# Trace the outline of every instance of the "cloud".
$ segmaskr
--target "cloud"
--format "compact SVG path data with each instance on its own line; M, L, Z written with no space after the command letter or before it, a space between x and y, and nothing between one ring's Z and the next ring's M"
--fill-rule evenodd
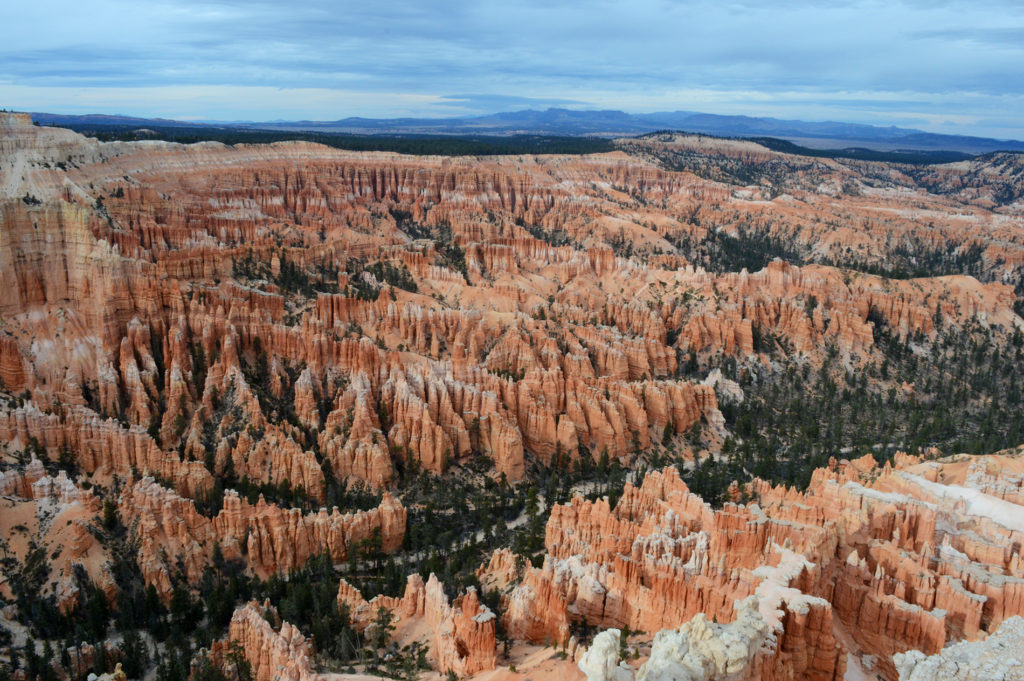
M441 97L410 93L369 92L328 88L281 88L265 86L223 86L199 85L128 87L43 87L0 82L0 92L5 93L4 100L15 104L4 107L18 110L73 114L80 113L102 113L188 120L297 120L304 119L331 120L350 115L363 116L405 117L431 110L441 104ZM247 114L254 111L261 113L257 116Z
M999 49L1006 48L1016 52L1024 52L1024 26L1015 26L1013 27L951 28L923 31L917 31L912 34L915 38L924 39L931 39L944 44L952 42L972 43L979 46Z
M525 109L544 109L552 107L577 108L592 108L592 103L577 99L530 97L501 94L465 94L461 95L445 95L438 104L445 106L449 106L463 114L478 114Z
M338 102L329 119L352 115L465 115L528 107L567 106L629 109L647 100L659 108L697 110L699 102L721 102L742 109L744 96L763 107L753 115L793 110L796 117L823 116L865 122L888 110L925 115L946 114L942 127L969 120L979 105L1014 128L1024 128L1019 104L1024 88L1019 72L1024 46L1024 7L1013 1L844 0L796 2L634 0L628 3L600 0L446 1L395 0L385 3L316 1L281 3L277 0L154 0L150 2L41 0L12 5L0 30L0 82L0 104L24 106L43 100L15 100L11 86L64 94L68 106L82 102L82 89L114 93L136 111L151 110L166 99L154 92L204 92L203 88L247 88L235 107L216 107L230 118L269 118L292 106L259 94L279 88L304 92L337 91L340 95L296 98L295 103ZM982 118L960 124L978 133ZM857 100L843 95L852 92L878 95ZM796 109L796 94L804 97L805 114ZM707 93L703 99L686 99L687 93Z

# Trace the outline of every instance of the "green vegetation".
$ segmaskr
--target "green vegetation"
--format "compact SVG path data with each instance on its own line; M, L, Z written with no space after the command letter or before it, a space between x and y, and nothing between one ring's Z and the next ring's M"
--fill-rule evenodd
M415 293L419 290L411 273L403 263L395 264L389 261L379 261L368 263L363 259L349 258L346 264L345 270L348 276L348 295L361 300L375 301L379 298L383 284Z
M78 132L105 141L130 141L140 139L154 139L189 144L205 141L215 141L230 145L247 144L263 144L285 141L307 141L350 151L384 151L415 155L474 156L536 154L585 154L604 153L615 150L612 142L603 138L535 135L493 136L481 135L362 135L332 132L282 131L236 128L151 126L141 133L139 126L116 125L104 126L90 124L66 126Z
M759 271L769 264L773 259L778 258L793 264L801 264L804 259L799 249L788 240L770 234L741 227L734 235L724 232L709 231L705 239L697 240L679 237L674 240L674 244L692 262L711 272L718 273L739 271L744 268L751 272Z
M720 408L735 439L727 440L720 461L706 460L684 476L693 490L712 503L721 503L730 481L755 477L805 488L814 469L825 465L830 457L852 458L872 453L881 463L899 450L915 453L935 446L946 452L986 453L1018 445L1024 440L1024 415L1019 408L1024 367L1024 337L1017 331L1009 349L1000 346L994 333L980 324L961 331L946 329L932 346L918 353L911 349L921 341L901 340L876 316L876 336L884 357L855 372L843 367L834 348L829 349L821 367L787 358L777 339L764 337L762 344L780 366L775 372L765 372L762 367L744 365L730 358L714 362L726 376L739 382L747 396L741 405L723 399ZM913 387L909 392L896 387L905 382Z
M312 268L313 272L290 259L283 249L279 254L279 272L274 276L269 256L266 260L260 260L251 248L246 255L232 260L232 275L241 281L253 284L268 282L275 284L284 294L306 298L313 296L318 292L331 293L338 293L337 280L338 272L336 267L328 265L317 265Z
M782 139L769 137L742 138L757 143L774 151L816 158L838 158L868 161L921 165L949 163L973 158L974 155L962 152L938 150L934 151L918 150L898 150L886 151L855 147L836 149L817 149L805 147Z

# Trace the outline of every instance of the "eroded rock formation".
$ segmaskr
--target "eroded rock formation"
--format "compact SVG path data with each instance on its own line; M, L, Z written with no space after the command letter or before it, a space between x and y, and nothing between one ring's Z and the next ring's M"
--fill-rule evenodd
M238 644L250 666L254 681L314 681L318 676L313 671L311 665L312 650L300 631L286 621L282 621L275 608L268 603L259 604L255 601L235 610L230 622L228 636L230 641Z
M104 144L4 114L2 259L4 332L0 336L0 377L11 390L27 390L44 415L0 413L0 436L41 435L54 413L72 422L69 433L44 433L51 453L64 442L83 450L82 469L95 476L157 473L191 497L211 481L195 463L262 483L289 485L321 500L326 476L384 487L410 462L433 473L482 453L513 481L523 476L526 456L628 458L669 432L684 433L698 423L722 428L714 389L677 378L681 352L756 356L755 338L780 337L796 353L813 353L825 342L853 362L874 358L877 323L900 338L933 337L939 325L975 321L1006 329L1015 326L1011 287L960 276L897 281L818 265L773 263L760 272L715 275L668 254L644 260L617 253L623 242L647 256L708 232L708 225L745 223L774 235L778 224L796 225L791 238L821 244L821 218L836 196L806 189L805 202L749 200L708 179L661 170L642 157L647 147L624 145L633 154L559 159L429 159L343 152L303 143L262 146ZM933 228L935 247L968 248L963 225L953 220ZM992 228L1004 270L1024 261L1001 235L1011 227ZM756 160L768 150L717 147L706 141L708 153ZM902 234L921 225L893 211L892 232ZM870 210L850 200L851 223L873 222ZM108 438L102 455L75 431ZM841 229L823 253L855 239ZM693 140L665 140L665 149L689 147ZM601 188L638 186L639 196ZM799 172L855 173L814 167Z
M1019 681L1024 678L1024 664L1021 659L1021 653L1024 649L1024 619L1016 616L1003 622L998 629L983 641L954 643L931 657L917 650L895 655L895 665L899 673L899 681L979 681L986 679L1005 681Z
M71 609L78 585L65 578L76 559L103 565L90 525L99 507L84 483L123 489L119 513L138 533L142 576L166 596L179 559L188 580L198 579L218 548L257 575L291 572L322 551L340 562L378 531L385 551L399 548L406 512L388 493L376 510L306 512L225 492L223 509L210 519L196 510L218 487L261 488L310 510L359 482L381 491L421 471L435 475L486 456L496 475L519 482L531 466L606 461L628 464L664 443L688 460L725 447L727 405L739 404L773 372L825 365L892 399L917 400L920 387L887 372L891 346L920 363L955 333L972 333L983 347L1012 354L1024 324L1015 312L1024 266L1018 159L998 154L960 164L915 167L788 156L750 142L667 135L620 141L618 153L583 156L448 158L346 152L306 143L259 145L102 143L64 130L35 127L25 115L0 113L0 440L9 467L0 479L9 512L29 515L52 502L67 507L43 533L66 547L50 589ZM410 581L404 597L366 602L343 582L337 596L363 625L377 606L428 624L437 666L464 676L495 667L495 616L516 640L569 643L574 623L664 635L640 675L834 680L864 656L885 679L895 679L894 655L913 650L937 656L949 640L979 641L1024 609L1022 470L1017 453L995 457L922 462L906 456L880 471L871 460L844 461L818 471L804 493L756 482L731 488L736 502L716 511L690 492L672 468L649 475L614 504L578 499L551 510L541 568L501 549L479 573L486 586L503 590L501 613L490 613L470 590L450 604L437 581ZM256 681L312 679L306 639L262 605L236 611L230 635L251 650ZM586 660L594 674L609 679L620 671L607 663L610 636L602 634ZM701 256L725 254L731 246L758 261L757 272ZM43 474L46 459L78 468L78 479ZM12 467L27 450L41 459L23 470ZM113 593L110 577L95 569L92 578Z
M981 639L1008 618L1024 612L1020 550L1024 511L1012 502L1019 487L1020 452L1009 452L995 457L953 458L931 461L899 455L894 466L879 469L871 456L817 470L805 494L755 481L744 489L756 502L713 510L687 490L674 468L648 474L640 486L628 485L617 506L581 500L553 508L546 530L544 566L517 573L511 555L499 551L479 573L484 584L503 588L503 623L512 636L538 642L566 642L572 623L652 633L694 622L697 615L726 623L737 617L732 605L742 601L755 609L767 627L763 649L740 678L841 678L847 662L859 664L860 655L876 660L874 672L895 680L894 654L916 649L929 656L940 652L947 641Z
M399 599L379 596L367 602L356 589L343 580L339 584L338 605L347 607L353 620L360 629L371 625L379 608L390 610L401 625L420 619L426 623L430 632L429 647L438 670L445 673L450 671L462 676L470 676L482 671L494 669L496 662L495 614L480 601L475 589L471 588L450 604L441 584L432 573L426 584L416 573L409 577L404 596Z
M141 540L138 561L146 582L157 587L158 593L169 595L173 565L166 562L168 556L184 565L186 578L195 583L211 562L215 546L219 546L225 559L243 561L253 573L262 576L280 572L286 574L301 566L316 554L327 553L335 563L343 562L361 543L379 533L382 551L393 552L401 545L406 526L406 510L387 492L379 507L370 511L341 514L337 508L304 515L299 509L284 509L261 499L253 506L232 490L225 493L223 509L212 519L199 514L192 500L180 496L146 477L122 493L120 510L126 524L134 525Z
M570 622L581 620L593 625L651 632L681 626L700 613L724 623L733 620L733 602L756 594L771 628L777 654L762 666L767 679L784 668L807 678L831 679L842 674L844 657L833 633L832 610L828 601L804 594L798 586L815 582L818 568L797 553L811 537L802 537L790 523L774 522L758 508L730 505L717 513L686 489L674 468L649 474L640 487L629 486L613 510L606 501L586 502L577 497L570 505L553 508L546 532L547 553L543 567L528 569L521 583L505 595L504 627L515 637L535 641L567 642Z

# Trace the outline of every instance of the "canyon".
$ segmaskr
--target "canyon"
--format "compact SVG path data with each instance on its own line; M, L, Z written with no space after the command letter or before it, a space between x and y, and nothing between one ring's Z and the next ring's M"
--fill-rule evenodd
M247 145L104 142L0 112L0 537L5 647L25 648L27 635L58 645L78 634L69 619L94 611L95 645L137 612L145 650L162 651L161 678L174 678L169 634L176 614L193 618L204 633L187 650L181 673L215 669L236 681L309 681L362 672L489 679L881 679L958 678L961 661L976 655L997 675L1019 673L993 650L1019 647L1024 603L1020 369L1024 369L1024 213L1020 155L996 153L953 164L917 165L793 156L746 141L662 133L617 141L603 154L460 157L341 151L306 142Z

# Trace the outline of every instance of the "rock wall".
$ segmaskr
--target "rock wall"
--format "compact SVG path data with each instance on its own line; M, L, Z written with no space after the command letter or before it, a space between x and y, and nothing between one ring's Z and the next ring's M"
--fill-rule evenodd
M147 477L123 491L119 507L125 525L134 526L141 541L137 559L146 582L157 587L157 592L169 597L173 564L167 565L165 556L184 565L187 579L196 582L211 561L215 544L219 546L225 559L242 561L255 575L264 576L280 572L286 574L300 567L313 556L326 552L335 563L343 562L359 543L379 532L383 551L393 552L402 544L406 525L406 510L387 492L379 507L370 511L342 514L336 509L303 515L299 509L284 509L260 499L252 506L231 490L225 491L223 509L212 519L198 513L193 502L176 494Z
M299 630L287 622L281 620L276 610L268 603L260 604L254 601L235 610L230 621L228 633L229 641L238 644L250 666L254 681L313 681L319 677L311 668L312 649Z
M117 474L122 480L131 478L136 474L153 474L173 482L179 491L190 496L203 492L212 486L212 479L208 470L199 461L184 461L174 454L161 450L149 436L139 428L125 428L112 419L102 419L86 408L71 408L59 414L45 413L31 405L7 411L0 410L0 439L16 450L23 447L34 439L40 443L52 461L57 459L62 448L73 453L77 465L85 472L106 480Z

